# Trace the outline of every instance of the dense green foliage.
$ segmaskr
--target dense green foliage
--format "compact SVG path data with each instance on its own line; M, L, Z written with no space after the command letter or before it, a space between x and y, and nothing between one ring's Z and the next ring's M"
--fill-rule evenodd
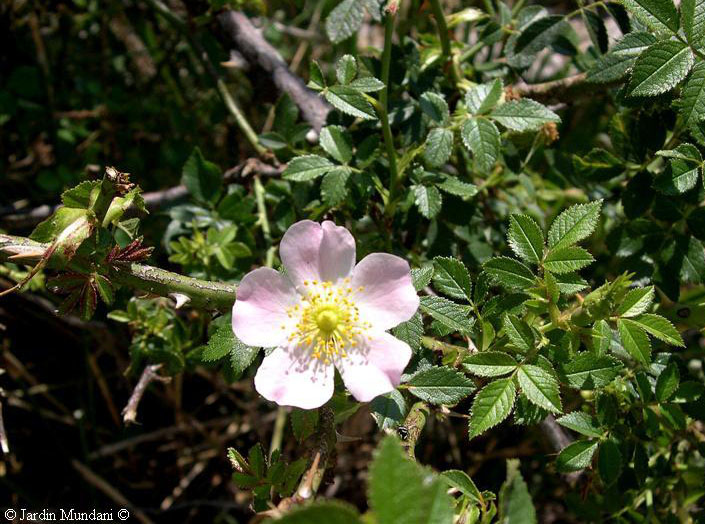
M229 442L234 485L247 493L253 510L286 523L527 523L562 519L571 522L692 522L704 518L705 476L705 177L705 1L648 0L549 2L374 0L163 3L151 0L132 3L75 2L61 11L23 6L1 8L19 45L0 65L0 191L4 206L23 198L38 204L64 204L38 224L19 221L15 207L0 217L1 278L32 293L57 294L60 313L128 325L130 370L137 377L146 365L161 364L165 376L191 376L205 369L264 412L278 409L258 398L250 384L264 352L241 343L232 333L230 310L238 281L254 266L279 267L278 241L290 225L303 218L333 220L355 234L359 259L370 252L387 251L409 260L421 304L418 314L392 331L415 352L397 390L361 406L338 383L333 399L319 411L279 410L268 455L265 442ZM305 114L296 94L275 92L270 74L254 61L246 71L227 61L230 42L216 19L227 9L243 9L263 25L263 34L306 80L310 92L331 106L322 129ZM377 446L363 477L333 501L321 494L338 467L335 452L347 423L368 411L377 427L358 437ZM475 467L478 453L507 459L505 473ZM182 183L180 199L155 200L142 192L163 190ZM33 260L12 259L23 236L32 239ZM147 55L128 47L117 25L130 30ZM41 22L51 29L47 43L32 29ZM145 262L180 274L161 274Z

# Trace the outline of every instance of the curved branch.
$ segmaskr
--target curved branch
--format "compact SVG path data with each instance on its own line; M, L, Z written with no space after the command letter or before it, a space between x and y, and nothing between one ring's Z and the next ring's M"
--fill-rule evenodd
M189 300L189 304L198 307L228 311L234 302L236 294L236 286L232 284L201 280L181 275L152 266L127 262L117 262L112 267L110 278L118 284L137 290L165 297L175 294L185 295ZM0 234L0 262L7 261L23 264L38 263L50 245L36 242L26 238ZM52 264L51 258L47 266L58 269L63 269Z
M318 132L325 123L327 116L331 108L324 100L311 90L307 88L301 78L290 71L286 63L276 49L264 39L261 33L243 13L229 10L218 14L217 19L231 43L249 60L258 65L272 76L274 83L280 91L288 94L301 111L305 120Z

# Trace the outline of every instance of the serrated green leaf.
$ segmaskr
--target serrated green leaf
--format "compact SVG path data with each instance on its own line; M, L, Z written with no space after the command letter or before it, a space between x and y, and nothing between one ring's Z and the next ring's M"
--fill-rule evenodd
M439 167L446 163L452 154L453 146L453 134L451 130L444 128L434 128L429 133L424 144L423 158L430 167Z
M595 323L591 331L591 337L594 349L597 353L604 354L609 350L612 338L612 331L607 321L603 319Z
M694 56L690 48L686 44L676 41L669 40L659 42L651 46L638 57L634 65L628 91L630 96L652 96L669 91L684 79L694 64Z
M295 408L291 412L290 417L293 434L297 441L301 442L313 434L318 423L319 417L318 411Z
M203 202L215 202L220 197L223 176L221 170L213 163L206 160L203 156L199 148L195 147L183 167L181 182L188 190L193 197Z
M538 424L546 418L550 413L546 410L529 401L527 397L523 393L519 393L515 404L513 420L516 425L532 426Z
M588 9L581 9L581 15L582 17L589 36L595 50L599 53L606 53L608 46L608 36L604 21L598 13Z
M419 104L423 112L429 116L435 123L442 125L446 124L450 116L448 105L444 97L432 91L424 92L419 99Z
M334 43L339 43L353 35L358 30L362 23L364 17L365 9L364 3L357 0L342 0L330 13L325 23L326 32L330 40Z
M601 388L611 383L621 370L622 364L612 356L599 354L592 352L585 352L577 355L569 362L563 365L562 370L562 374L564 381L572 387L579 389L592 390Z
M577 274L573 273L564 274L552 275L556 278L557 285L561 293L565 295L572 295L586 288L588 285L587 281L585 280Z
M498 522L506 524L537 524L537 519L536 512L526 483L522 477L519 468L520 463L518 459L509 459L507 462L507 478L500 490L499 495L499 509Z
M614 82L623 78L631 69L636 61L636 57L609 53L600 57L588 71L586 77L586 81L599 84Z
M600 444L598 458L598 472L605 485L611 485L618 479L622 468L622 456L616 443L612 439L608 439Z
M598 447L599 441L587 440L581 440L573 443L564 448L559 454L556 461L556 465L559 472L565 473L582 470L591 464L593 456Z
M59 207L50 217L38 224L29 237L38 242L49 243L56 239L58 235L64 231L75 222L79 220L85 220L87 216L87 210L79 208Z
M630 290L625 296L620 305L616 311L616 315L627 318L637 316L647 311L653 301L655 293L653 285L645 288L638 288Z
M419 291L429 285L433 276L434 270L433 264L429 263L425 265L418 268L411 268L411 276L413 285L416 291Z
M535 336L529 325L514 315L506 314L503 319L503 325L505 333L513 345L521 351L525 353L532 350L535 345Z
M442 197L438 189L434 186L414 185L412 189L415 199L415 203L422 215L428 218L432 218L437 215L441 208L442 204Z
M515 359L506 353L489 351L483 351L468 356L463 360L463 365L466 370L476 375L486 377L493 377L505 375L514 371L518 365Z
M470 477L465 472L458 470L448 470L440 473L439 478L450 486L457 489L475 503L481 503L483 499L482 495Z
M87 180L80 183L76 186L65 191L61 195L61 200L64 206L68 208L87 209L90 205L90 197L94 189L101 185L101 181L96 180L91 182Z
M114 299L115 293L114 288L110 280L104 276L98 274L94 274L93 279L95 286L102 301L107 305L111 305Z
M549 248L554 249L574 244L589 236L594 230L597 224L601 209L602 201L598 200L585 204L579 204L571 206L560 214L553 222L549 230L548 237L548 242Z
M532 218L525 215L511 215L510 220L510 225L508 233L508 243L516 255L528 262L536 264L540 261L543 256L544 238L542 230L539 226Z
M486 262L483 267L484 271L496 282L501 285L510 288L527 289L535 284L535 276L530 269L518 261L507 257L495 257Z
M489 173L494 166L500 153L500 134L496 127L490 120L483 118L471 118L466 121L461 130L461 136L464 144L473 155L478 170L483 173Z
M584 412L576 411L567 414L555 420L562 426L577 432L588 437L601 437L602 432L597 424L597 421L591 416Z
M560 15L553 15L540 18L535 20L526 26L518 36L514 50L515 53L522 53L528 55L533 55L540 51L545 47L551 44L561 31L564 21L564 17Z
M608 180L620 175L624 172L624 164L622 160L606 150L599 148L594 148L585 155L572 155L572 161L574 170L582 177L597 181Z
M366 93L376 92L384 89L385 85L383 82L376 78L371 76L366 76L364 77L359 77L354 80L349 84L351 88L361 92Z
M541 104L529 99L521 99L507 102L498 106L490 113L490 117L505 127L512 130L520 132L535 130L547 123L554 122L559 122L560 118L553 112Z
M379 396L372 400L370 404L370 413L375 420L379 429L383 430L392 429L402 424L407 414L408 410L404 397L398 390L394 390L388 394Z
M705 43L705 0L682 0L680 5L681 19L681 23L685 34L689 43L697 48L702 48Z
M252 364L259 351L259 348L248 346L241 341L236 337L234 337L234 342L230 354L230 362L231 368L237 378Z
M489 383L481 390L476 395L472 405L471 414L469 425L469 436L471 439L498 424L508 417L513 407L516 395L516 389L512 378L499 379Z
M288 164L282 175L284 179L300 182L312 180L322 176L336 166L327 159L318 155L304 155L292 159Z
M357 63L354 57L348 54L341 57L336 63L336 78L339 84L346 85L352 82L357 74Z
M325 174L321 184L321 195L325 203L330 206L334 206L339 204L345 200L348 194L348 189L347 182L351 173L349 169L341 166L337 167L333 167L329 172Z
M634 323L654 337L673 346L682 347L686 347L679 333L670 321L663 317L656 314L646 313L630 320L630 322Z
M234 341L234 336L231 329L229 334L227 329L223 328L224 329L217 329L209 339L207 345L202 352L201 357L203 361L210 362L219 360L229 354L233 347Z
M625 6L638 20L656 31L676 33L679 27L679 17L675 6L671 0L622 0Z
M678 389L680 381L680 374L676 363L670 362L658 376L655 387L655 393L657 401L662 403L667 401L675 394Z
M453 518L452 498L447 494L446 483L441 481L430 472L414 462L407 457L398 439L389 435L380 443L370 468L369 491L369 503L379 524L443 524L451 522Z
M702 242L693 237L686 237L674 234L674 239L666 245L662 252L662 256L668 270L675 275L679 275L682 281L698 283L703 280L705 273L705 253Z
M474 184L463 182L454 177L448 176L439 184L436 184L438 188L445 192L462 198L465 200L472 198L478 193L478 187Z
M346 164L352 159L353 153L353 147L351 138L343 126L327 126L321 129L319 141L322 148L332 157L339 162Z
M471 323L467 317L470 311L469 307L459 305L451 301L441 297L431 296L422 296L420 299L420 307L422 311L426 313L439 322L453 331L466 332L470 329Z
M636 323L629 319L618 319L617 324L621 342L625 350L637 360L643 364L649 364L651 360L651 344L644 330Z
M308 86L316 90L322 90L326 87L326 83L325 78L319 64L315 60L311 60L309 68L309 81Z
M409 392L424 401L434 404L441 404L450 405L455 404L472 393L475 389L474 382L461 373L451 368L434 366L416 373L408 382Z
M434 260L435 269L433 279L436 289L442 293L452 298L470 301L472 301L472 286L469 273L463 263L458 259L447 257L435 257Z
M421 347L421 338L424 331L423 322L420 313L416 312L411 319L396 326L392 331L395 337L407 343L415 353Z
M493 109L501 97L503 92L503 85L501 79L497 79L490 83L481 84L474 86L468 90L465 96L465 101L468 111L473 115L479 115L484 114Z
M327 101L337 109L342 112L351 116L367 120L376 120L377 118L374 108L365 96L355 89L349 86L332 86L326 90L324 95Z
M705 119L705 61L699 60L695 64L687 81L683 87L681 93L681 97L678 103L680 110L679 112L686 126L692 127Z
M659 41L656 37L650 33L644 32L633 32L625 35L620 41L618 41L609 53L599 58L595 64L588 72L586 79L587 81L597 83L603 83L615 81L621 79L632 67L638 56L650 46Z
M543 265L546 270L556 274L563 274L572 272L581 269L595 261L590 253L581 247L573 246L564 246L550 249L543 263Z
M522 391L530 401L538 406L554 413L558 413L562 412L562 405L558 383L552 374L537 366L525 364L519 367L517 373L517 378Z
M669 169L656 179L654 183L654 188L663 193L669 195L675 195L684 193L696 186L703 162L699 150L691 144L684 143L671 150L656 152L660 156L669 157Z

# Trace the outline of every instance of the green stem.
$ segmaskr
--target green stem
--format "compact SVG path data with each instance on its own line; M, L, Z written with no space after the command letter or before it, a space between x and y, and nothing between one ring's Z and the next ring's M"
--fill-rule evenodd
M468 352L467 348L460 346L450 344L440 341L428 336L421 336L421 342L424 347L433 351L440 351L445 353L449 351L462 352Z
M450 40L448 34L448 29L442 7L439 0L430 0L431 7L435 18L441 43L442 53L447 63L450 65L452 78L454 83L456 84L460 81L460 76L454 64L453 59Z
M287 414L287 408L279 406L277 412L269 452L270 459L274 452L280 449L283 439L284 430L286 426Z
M115 263L110 270L110 277L115 283L129 287L133 289L165 297L175 293L182 294L189 298L189 305L227 311L231 308L235 300L236 292L236 285L209 281L192 278L151 266L135 263ZM35 264L41 261L44 254L51 245L36 242L26 238L0 234L0 262L7 261L22 264ZM51 257L47 265L56 269L67 269ZM10 258L18 255L22 258Z
M147 0L145 1L179 32L183 35L187 43L196 57L210 76L215 84L217 91L226 107L235 119L238 126L257 154L261 156L268 152L259 142L256 133L230 93L225 83L209 58L204 48L192 35L186 22L172 12L170 8L160 0Z
M274 253L276 249L272 244L271 229L266 211L265 196L265 192L259 176L255 176L254 181L254 190L257 208L258 210L258 224L261 228L263 236L267 245L267 250L265 264L268 267L273 267Z
M381 79L385 86L380 92L379 97L379 103L376 108L381 122L383 134L390 170L390 182L389 197L385 211L388 216L393 216L398 189L400 183L395 149L390 125L388 115L388 98L391 57L392 40L394 28L395 16L395 12L388 12L386 16L385 25L385 34L384 47L382 55L382 64Z
M408 455L411 459L415 460L415 447L430 415L430 408L423 402L418 402L412 406L405 420L404 424L408 432L408 435L404 444Z

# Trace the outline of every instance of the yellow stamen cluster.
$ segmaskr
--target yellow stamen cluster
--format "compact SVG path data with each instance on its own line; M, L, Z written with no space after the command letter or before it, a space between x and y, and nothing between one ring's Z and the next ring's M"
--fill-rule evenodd
M326 364L330 363L334 357L347 357L347 350L357 346L359 337L371 327L369 323L361 322L359 312L354 302L354 294L365 289L361 287L355 289L349 285L351 279L347 278L338 285L330 282L304 281L304 289L301 302L287 310L288 317L297 320L294 330L289 337L289 342L304 351L310 351L312 356ZM287 329L283 324L282 329Z

